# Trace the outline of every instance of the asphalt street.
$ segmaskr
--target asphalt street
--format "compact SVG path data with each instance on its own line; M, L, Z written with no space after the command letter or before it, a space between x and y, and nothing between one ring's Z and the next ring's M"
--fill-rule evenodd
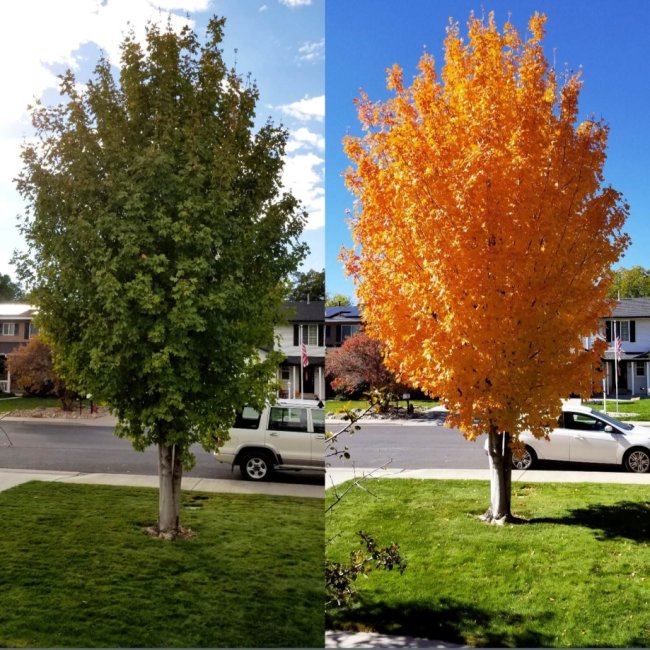
M489 464L484 448L485 436L473 441L466 440L458 429L444 427L438 422L405 422L407 423L361 424L361 430L353 434L343 433L338 440L338 449L347 446L350 460L331 455L328 459L329 466L336 468L377 468L385 466L407 470L427 469L438 470L468 470L489 469ZM545 461L539 463L539 469L586 472L623 472L622 467L615 465L605 465L593 463L574 463L554 461ZM327 428L335 433L340 427L331 423Z
M432 423L410 425L382 424L361 424L361 430L353 434L343 433L338 439L338 448L347 447L351 457L349 460L330 457L328 461L332 467L349 467L353 464L359 467L379 467L388 463L393 467L408 469L436 469L440 468L461 469L484 469L488 467L488 461L483 448L483 439L473 442L467 441L459 430L448 428ZM337 426L327 426L332 432L337 431Z
M113 427L92 425L39 422L22 422L0 421L0 467L4 468L117 474L158 475L158 463L157 448L149 447L143 452L136 452L129 441L115 436ZM195 468L183 475L190 477L229 479L240 479L238 468L232 471L230 465L220 463L209 453L204 451L198 444L191 448L196 458ZM321 472L280 472L274 477L274 481L294 483L323 484L324 478Z

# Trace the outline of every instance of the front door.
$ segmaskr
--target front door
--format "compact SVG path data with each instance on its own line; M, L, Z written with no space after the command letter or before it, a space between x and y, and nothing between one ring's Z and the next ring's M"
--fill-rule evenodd
M609 362L608 383L609 394L614 395L616 391L617 385L619 393L623 391L623 392L628 390L628 363L623 361L616 363L613 361Z
M302 369L303 375L303 393L308 394L314 394L314 366L308 366Z

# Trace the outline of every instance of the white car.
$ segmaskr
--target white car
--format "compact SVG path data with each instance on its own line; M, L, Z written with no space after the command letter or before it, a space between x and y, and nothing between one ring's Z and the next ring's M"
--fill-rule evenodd
M267 480L275 470L310 470L325 471L325 412L322 402L307 400L284 400L272 405L267 405L261 413L250 407L246 407L238 416L233 428L229 432L230 438L219 446L215 454L217 461L239 467L243 478L249 480L258 481Z
M650 428L622 422L602 412L578 404L566 404L556 426L549 434L549 439L537 439L528 432L524 432L519 436L526 448L520 457L513 457L513 468L518 469L527 469L532 467L540 460L567 461L574 462L622 465L627 471L638 473L647 473L650 469Z

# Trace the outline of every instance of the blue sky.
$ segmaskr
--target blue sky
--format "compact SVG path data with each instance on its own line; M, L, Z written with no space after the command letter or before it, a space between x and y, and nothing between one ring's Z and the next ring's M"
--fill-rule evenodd
M270 116L275 123L282 123L290 131L283 182L303 203L309 214L309 225L302 236L312 249L304 268L324 268L324 0L97 0L23 0L3 6L3 19L0 31L0 84L4 91L0 111L0 273L15 274L10 262L14 249L24 247L16 229L16 217L24 208L12 181L20 169L19 149L22 139L33 136L25 108L35 95L48 103L58 102L56 75L71 66L80 82L86 81L102 49L113 63L119 61L119 45L129 22L141 40L144 36L144 27L149 20L166 22L169 15L176 30L189 21L202 38L208 19L214 14L227 17L223 48L225 60L245 76L249 71L261 91L257 114L260 125Z
M340 142L346 133L359 134L358 122L352 102L362 87L372 99L386 99L385 70L397 62L404 68L406 81L414 75L416 65L425 48L435 57L439 71L445 30L452 16L464 28L471 9L479 16L494 10L499 27L509 18L522 34L530 17L536 10L547 14L545 46L548 59L559 69L582 70L584 84L580 101L581 117L603 117L610 127L608 158L605 169L605 181L623 193L631 208L626 230L633 241L620 265L650 267L650 122L647 115L650 102L650 39L648 35L648 3L644 0L562 0L470 2L463 0L384 0L326 0L326 29L327 49L326 72L326 261L328 292L353 295L353 282L345 278L337 258L341 246L351 246L351 241L345 219L345 209L352 207L352 197L344 187L340 174L349 165Z

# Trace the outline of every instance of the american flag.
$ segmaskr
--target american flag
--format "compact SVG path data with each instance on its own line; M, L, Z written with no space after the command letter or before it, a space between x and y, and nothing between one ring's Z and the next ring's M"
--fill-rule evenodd
M621 339L620 337L616 337L615 342L615 355L617 362L620 362L622 358L622 344Z
M308 358L306 346L304 342L302 342L301 347L301 353L302 367L305 368L309 365L309 358Z

